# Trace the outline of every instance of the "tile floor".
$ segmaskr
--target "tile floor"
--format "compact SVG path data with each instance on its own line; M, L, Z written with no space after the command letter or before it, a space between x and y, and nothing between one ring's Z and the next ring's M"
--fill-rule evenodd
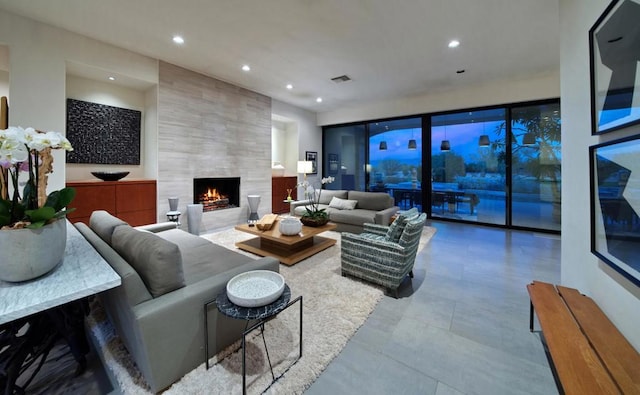
M529 302L526 285L534 279L558 283L560 279L560 236L441 222L433 222L438 232L417 259L413 281L403 283L399 299L385 296L362 327L310 388L306 394L487 394L554 394L558 393L538 332L529 332Z
M417 258L413 281L402 284L399 300L385 296L369 318L343 350L308 390L305 394L420 394L427 395L480 394L558 394L538 333L529 333L529 300L525 285L534 279L558 283L560 278L560 236L443 222L432 222L438 232ZM117 389L111 388L97 358L90 358L90 367L82 378L65 379L61 371L75 369L75 363L68 357L61 367L59 358L54 377L39 377L44 383L36 383L29 393L119 393Z

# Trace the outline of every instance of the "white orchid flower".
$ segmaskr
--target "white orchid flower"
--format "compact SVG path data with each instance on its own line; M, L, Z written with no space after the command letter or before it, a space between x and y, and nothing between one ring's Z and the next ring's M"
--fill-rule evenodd
M14 164L26 161L28 158L29 152L25 144L21 142L16 139L5 139L0 146L0 158L13 164Z

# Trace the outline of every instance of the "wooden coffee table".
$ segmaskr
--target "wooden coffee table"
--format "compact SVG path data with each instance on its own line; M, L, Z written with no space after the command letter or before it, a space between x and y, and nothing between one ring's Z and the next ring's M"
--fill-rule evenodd
M336 243L335 239L318 236L321 233L335 229L336 225L331 222L319 227L309 227L303 225L300 234L290 236L281 234L279 231L278 221L270 230L264 231L258 230L257 227L251 227L246 224L237 225L234 229L244 232L259 236L259 237L235 243L236 247L260 256L269 256L279 259L282 264L289 265L293 265L319 252L328 248Z

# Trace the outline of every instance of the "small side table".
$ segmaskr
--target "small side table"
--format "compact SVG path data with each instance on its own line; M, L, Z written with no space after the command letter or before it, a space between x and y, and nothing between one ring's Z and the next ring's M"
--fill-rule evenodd
M180 211L168 211L166 214L168 220L176 223L176 224L178 228L181 224L179 220L181 213Z
M263 341L272 377L272 384L282 377L302 356L302 316L303 310L302 295L290 302L291 294L289 286L285 284L285 289L279 299L269 305L250 308L238 306L232 303L229 299L225 290L216 297L216 299L205 303L204 307L205 341L205 355L206 369L209 369L208 346L208 327L207 312L210 305L215 302L220 313L231 318L246 320L245 330L243 331L241 347L242 349L242 372L243 394L246 394L246 336L254 330L260 328ZM299 302L300 313L299 332L299 356L280 376L275 377L270 359L266 341L264 335L264 324L275 318L278 314L297 302ZM249 327L252 320L257 320L257 322Z

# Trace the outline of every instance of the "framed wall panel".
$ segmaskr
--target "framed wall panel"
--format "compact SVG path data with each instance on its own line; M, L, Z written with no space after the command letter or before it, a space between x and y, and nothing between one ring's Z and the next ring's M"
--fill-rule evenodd
M640 69L638 65L640 61L640 31L638 27L640 19L640 0L613 0L591 29L589 33L591 81L592 135L614 131L629 125L640 123Z
M590 147L591 205L591 252L640 287L640 135L627 138L601 144Z
M141 112L139 111L72 99L67 99L67 130L66 137L71 143L75 150L66 153L68 163L114 164L125 165L140 165L141 129Z

